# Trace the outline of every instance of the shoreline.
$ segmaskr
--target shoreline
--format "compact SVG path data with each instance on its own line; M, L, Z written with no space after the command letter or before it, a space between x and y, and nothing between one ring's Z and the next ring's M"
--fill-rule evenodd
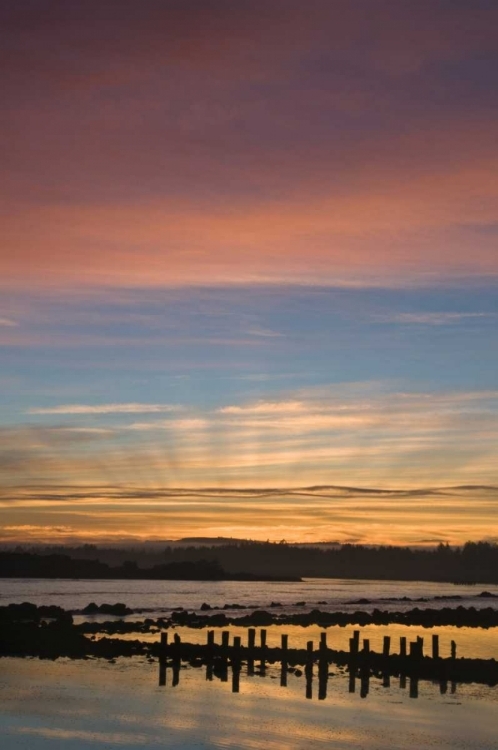
M154 654L157 644L139 639L142 634L157 634L180 627L203 630L234 626L245 629L264 628L274 625L307 627L313 625L326 629L335 626L403 625L427 628L450 626L487 629L498 627L498 609L490 607L483 609L468 608L412 609L406 612L383 610L347 612L324 612L318 609L292 614L274 613L259 609L238 617L220 612L215 614L203 614L187 611L173 611L170 616L133 621L121 619L108 620L104 622L86 621L74 623L72 613L54 605L37 607L34 603L0 606L0 656L37 656L51 658L66 656L79 659L97 655L106 658L137 653ZM125 604L104 605L107 611L100 613L125 617L129 611ZM108 637L137 633L137 638L133 640Z

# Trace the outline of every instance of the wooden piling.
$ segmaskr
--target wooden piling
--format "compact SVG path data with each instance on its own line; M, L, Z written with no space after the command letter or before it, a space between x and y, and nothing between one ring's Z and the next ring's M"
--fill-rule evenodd
M222 647L225 652L228 649L229 645L229 641L230 635L229 631L222 631Z
M235 636L233 641L232 664L232 692L237 693L239 692L240 681L241 661L240 651L241 647L241 639L239 636Z
M323 669L323 668L319 670L319 679L318 696L318 700L325 700L327 696L328 673L328 669Z
M453 639L451 642L451 659L456 659L456 647L457 649L456 643Z
M385 658L389 657L390 649L390 644L391 640L389 636L384 636L383 641L383 655Z
M328 672L328 658L327 635L325 631L320 634L319 655L319 663L318 676L319 680L318 697L319 700L325 700L327 694Z
M166 660L167 656L168 634L162 631L160 639L160 645L159 668L159 686L165 686L166 682Z
M355 671L350 671L349 676L349 685L348 687L349 693L355 693L356 677Z
M266 648L266 643L267 633L266 629L261 629L260 634L260 641L261 647L262 649Z
M181 639L179 634L175 633L174 638L173 664L173 670L172 687L176 687L179 683L179 678L181 663Z
M410 679L409 693L409 697L414 699L418 698L418 678L414 676L413 675Z
M250 650L254 650L255 646L256 629L252 628L248 628L248 649Z
M418 636L417 639L417 647L418 655L421 659L423 656L424 641L423 637Z
M282 634L281 639L281 648L283 652L286 652L288 649L288 635L286 634Z
M311 700L312 696L313 665L314 654L313 647L313 641L307 641L305 673L306 681L306 698Z
M248 628L248 647L247 670L248 676L252 676L254 673L254 654L256 634L256 630L253 628Z
M370 663L370 643L369 639L363 639L363 643L362 660L360 672L360 698L366 698L369 692Z
M178 662L173 662L173 670L172 683L172 687L174 687L178 686L179 682L181 664L179 660Z
M261 629L260 634L261 659L260 664L260 671L263 676L266 672L266 641L267 633L266 629Z
M439 660L439 636L433 633L432 638L432 658L437 660L438 658Z
M400 653L399 655L403 658L405 658L407 654L407 641L406 637L402 636L400 638Z
M280 682L280 686L283 687L287 687L287 682L288 666L287 661L283 660L282 659L281 665Z
M356 654L358 654L359 650L360 635L360 631L356 629L353 633L354 649Z
M166 632L161 632L160 640L161 652L161 658L166 658L168 643L168 633Z
M369 674L368 672L361 677L360 686L360 697L364 699L368 696L369 690Z

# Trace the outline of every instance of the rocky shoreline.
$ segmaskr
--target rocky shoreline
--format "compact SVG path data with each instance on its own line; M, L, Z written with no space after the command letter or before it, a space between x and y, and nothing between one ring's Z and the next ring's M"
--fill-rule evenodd
M80 612L87 615L102 614L120 618L111 620L74 622L73 613L56 606L38 606L28 603L0 606L0 656L38 656L52 658L63 656L82 658L89 656L100 656L107 658L137 654L155 655L155 645L149 641L108 638L112 636L153 634L181 627L204 629L216 627L265 627L273 625L311 626L315 625L325 628L335 626L356 626L401 624L425 627L448 626L483 628L498 627L498 610L491 607L480 609L459 606L455 608L423 609L416 607L406 612L382 610L346 612L326 612L319 609L294 613L260 610L235 615L223 612L207 613L205 606L200 612L180 610L173 611L169 616L136 620L121 619L134 612L123 603L90 605Z

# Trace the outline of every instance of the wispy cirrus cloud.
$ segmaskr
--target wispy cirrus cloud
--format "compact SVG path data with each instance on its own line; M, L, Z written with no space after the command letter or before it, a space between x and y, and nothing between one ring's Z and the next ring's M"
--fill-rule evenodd
M488 312L417 312L405 313L401 312L382 315L377 315L373 317L380 322L439 326L455 324L462 322L490 318L496 318L498 313Z
M19 325L18 322L10 318L4 317L0 317L0 327L16 327Z
M243 415L247 414L266 415L301 412L305 410L305 404L297 400L295 401L261 401L254 404L242 405L230 405L219 408L219 414L230 414Z
M115 414L155 413L168 412L174 412L182 409L181 405L163 404L129 403L110 403L106 404L66 404L50 407L35 407L27 410L27 414L38 415L92 415Z

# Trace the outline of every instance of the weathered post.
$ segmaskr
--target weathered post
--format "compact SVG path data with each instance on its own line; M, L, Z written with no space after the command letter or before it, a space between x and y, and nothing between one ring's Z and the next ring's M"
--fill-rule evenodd
M370 660L370 641L368 638L364 638L363 641L363 650L364 662L365 664L369 664Z
M256 630L253 628L249 628L248 633L248 648L250 651L255 649L255 644Z
M281 640L281 668L280 685L283 687L287 687L288 656L287 654L288 648L288 635L282 633Z
M456 647L457 649L456 643L453 639L451 642L451 659L456 659Z
M159 686L164 686L166 683L166 666L168 638L168 632L162 632L160 639L160 645L159 668Z
M369 692L370 661L370 643L369 639L363 639L363 647L361 667L360 673L361 681L360 698L366 698Z
M418 677L414 675L413 674L410 678L409 698L414 698L414 699L418 698Z
M319 667L318 671L319 683L318 700L325 700L327 693L328 671L328 658L327 635L325 631L320 634L319 657Z
M390 686L389 661L390 649L390 644L391 640L389 636L384 636L383 641L383 662L384 660L383 669L383 687L389 688Z
M247 670L247 674L251 676L254 674L254 654L255 646L256 630L253 628L249 628L248 633L248 647Z
M239 693L240 681L241 659L240 653L241 643L241 638L237 636L234 639L232 655L232 693Z
M349 662L348 666L349 672L349 693L355 693L355 682L357 666L358 650L358 645L359 639L353 637L349 639L349 645L350 649L349 656Z
M357 655L359 651L360 634L360 630L355 630L354 632L353 630L353 638L355 645L355 651Z
M401 662L400 669L399 685L400 689L406 689L406 677L405 672L406 666L407 644L407 638L401 635L400 640L399 654Z
M260 664L260 671L263 676L266 672L266 639L267 633L266 629L261 629L260 634L261 659Z
M305 667L306 687L306 699L312 699L312 691L313 669L313 661L314 657L313 646L313 642L308 640L307 644L306 663Z
M229 641L230 635L229 631L222 631L221 656L221 674L220 678L222 682L228 682L228 663Z
M328 658L327 635L325 632L322 632L320 636L319 653L319 668L320 670L328 672Z
M181 665L181 639L179 634L175 633L174 638L173 666L173 671L172 686L175 687L179 684L179 677Z
M432 657L435 661L439 659L439 636L433 633L432 638Z
M417 639L417 643L418 657L423 659L423 655L424 641L423 637L418 636Z

